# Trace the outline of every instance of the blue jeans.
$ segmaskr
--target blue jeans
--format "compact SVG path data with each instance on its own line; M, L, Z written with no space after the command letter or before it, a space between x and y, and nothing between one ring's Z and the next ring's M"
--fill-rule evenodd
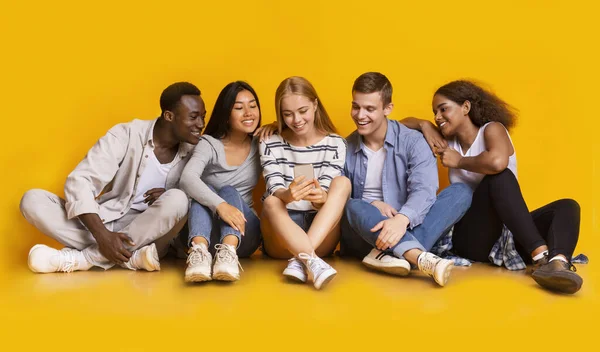
M239 257L248 257L256 251L261 242L261 238L260 221L254 212L244 201L237 190L231 186L224 186L216 193L229 204L242 211L246 220L244 236L221 219L208 208L193 200L191 206L188 217L188 225L189 231L187 245L191 245L192 238L199 236L205 238L209 244L209 251L214 254L214 245L222 242L223 238L228 235L235 235L238 239L238 244L237 253Z
M424 219L423 223L407 231L398 244L386 251L401 259L405 252L411 249L419 249L423 251L429 251L442 235L449 231L452 226L459 221L471 205L472 191L467 185L460 183L455 183L440 192L435 202ZM351 199L347 202L341 224L341 236L340 251L341 255L352 256L363 259L374 247L380 231L374 232L369 231L378 223L387 219L376 207L365 201L358 199Z

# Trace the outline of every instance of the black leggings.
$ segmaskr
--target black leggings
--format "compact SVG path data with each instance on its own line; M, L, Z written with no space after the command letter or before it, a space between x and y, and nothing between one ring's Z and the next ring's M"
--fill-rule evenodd
M578 239L580 223L580 208L577 202L571 199L564 199L553 202L530 213L524 200L517 180L511 170L507 169L498 174L485 176L474 192L471 207L456 225L453 235L453 251L458 255L475 261L488 262L488 256L493 246L501 235L504 223L513 235L517 251L526 263L532 263L531 252L543 244L548 246L550 259L558 254L562 254L570 261Z

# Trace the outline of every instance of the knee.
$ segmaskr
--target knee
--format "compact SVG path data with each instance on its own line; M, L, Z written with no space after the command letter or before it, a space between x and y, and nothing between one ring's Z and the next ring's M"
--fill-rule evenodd
M170 189L165 192L160 198L162 205L169 214L174 216L178 218L181 218L187 214L190 205L189 200L186 194L182 191L178 189Z
M38 212L35 210L40 204L42 202L45 195L46 191L39 189L31 189L25 193L21 199L19 207L22 214L28 220L35 216Z
M349 179L347 177L343 176L339 176L334 178L331 184L331 188L335 187L337 189L349 195L351 191L351 183Z
M349 221L356 216L356 215L361 213L361 204L362 200L358 199L349 199L346 203L346 205L344 211L346 217L348 221Z
M472 201L473 192L471 188L467 184L461 183L454 183L448 187L449 191L451 188L451 196L457 206L463 207L467 210L470 206Z
M562 199L557 201L560 205L561 209L565 209L565 211L569 213L572 216L576 216L578 219L580 216L580 206L578 202L572 199Z
M496 174L487 175L483 178L489 179L492 182L497 182L516 181L516 177L510 169L507 168L502 171Z
M281 208L282 206L285 207L285 204L283 204L283 201L278 198L274 196L268 196L263 202L263 212L267 215L271 214L274 211Z

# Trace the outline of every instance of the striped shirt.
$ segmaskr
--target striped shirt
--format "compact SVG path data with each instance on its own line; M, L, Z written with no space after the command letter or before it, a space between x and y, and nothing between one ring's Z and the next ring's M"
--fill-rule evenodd
M279 189L288 188L294 178L294 166L301 164L313 164L314 174L321 187L328 191L333 178L342 175L346 154L346 142L341 136L334 134L329 134L316 144L304 147L292 146L279 135L274 135L267 140L261 142L259 148L261 164L266 185L266 192L263 199L272 194ZM305 211L314 209L309 201L302 200L287 204L287 209Z

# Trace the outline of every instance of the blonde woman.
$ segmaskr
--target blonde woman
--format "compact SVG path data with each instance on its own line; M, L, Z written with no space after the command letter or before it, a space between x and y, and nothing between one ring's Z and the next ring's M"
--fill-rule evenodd
M275 258L286 259L291 258L283 274L290 279L306 282L308 277L318 290L336 275L336 270L320 258L332 254L340 238L339 224L345 204L350 194L351 188L349 180L342 176L346 151L346 141L339 136L312 84L303 77L290 77L281 82L276 92L275 104L279 134L271 137L260 143L259 151L267 189L265 195L261 227L263 235L263 249L267 255Z

